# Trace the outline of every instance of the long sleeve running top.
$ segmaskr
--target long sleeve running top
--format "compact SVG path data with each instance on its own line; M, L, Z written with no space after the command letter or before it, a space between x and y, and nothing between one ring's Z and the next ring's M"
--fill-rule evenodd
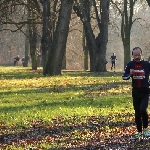
M133 60L134 61L130 61L125 68L124 72L122 76L123 80L127 80L131 78L130 77L132 78L132 87L139 88L144 87L148 88L149 86L149 77L150 67L150 63L147 61L143 61L143 60L137 63L137 62ZM134 71L133 75L130 75L130 69L134 69Z

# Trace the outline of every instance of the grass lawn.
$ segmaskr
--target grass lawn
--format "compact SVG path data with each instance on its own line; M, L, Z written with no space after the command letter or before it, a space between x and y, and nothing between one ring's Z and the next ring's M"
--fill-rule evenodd
M128 136L135 132L132 102L131 91L131 81L123 81L121 77L122 73L116 73L112 72L102 73L78 72L63 72L61 76L49 77L43 77L41 69L33 72L30 68L16 67L0 67L0 142L0 149L37 149L64 149L68 148L73 149L80 149L84 148L88 149L94 142L94 146L98 146L106 143L105 140L115 134L120 136L124 131Z

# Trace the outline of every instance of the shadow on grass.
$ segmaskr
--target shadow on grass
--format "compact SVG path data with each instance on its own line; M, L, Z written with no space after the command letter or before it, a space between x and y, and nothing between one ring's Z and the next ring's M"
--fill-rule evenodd
M97 84L93 85L93 84L81 86L74 85L64 86L45 87L41 87L36 89L25 90L21 90L14 92L1 92L0 97L2 98L6 95L14 95L14 99L18 100L17 99L17 96L20 94L28 95L29 94L39 94L38 97L36 104L28 106L27 105L11 107L0 107L0 112L5 112L20 111L23 109L32 109L33 107L42 108L46 107L55 108L63 107L63 106L71 108L81 107L90 107L103 108L107 107L108 109L110 106L110 109L113 108L113 105L117 105L118 104L118 100L116 99L120 98L116 96L114 101L114 98L109 97L109 99L107 98L107 91L108 89L117 88L122 86L122 82L116 82L115 85L112 83L107 84L107 86L106 88L106 84ZM47 94L46 93L51 95L51 93L59 93L60 95L59 97L55 99L55 96L52 101L52 99L47 101L43 100L42 96L39 95L43 93ZM78 96L77 95L75 100L73 95L67 95L63 97L61 97L61 94L65 93L66 92L75 92L79 93ZM99 97L103 97L104 100L101 102L100 100L94 100L94 98L98 98ZM106 95L102 95L100 94L104 92ZM3 101L3 103L7 103L9 101ZM117 93L112 93L112 95L115 94ZM125 84L128 85L128 83ZM107 100L107 101L103 101L105 100ZM117 95L119 94L118 92Z
M96 72L82 71L83 72L77 71L63 71L63 75L66 75L75 77L80 76L95 77L107 77L118 76L122 76L123 72L107 72L109 71L105 72Z
M10 71L6 72L0 72L0 78L1 76L0 80L3 79L13 79L11 78L18 79L31 79L37 77L44 77L44 76L41 69L36 70L28 69L20 69L16 68L15 70L15 68ZM122 76L122 72L91 72L85 71L81 72L77 71L62 71L62 75L65 75L75 77L79 76L86 77L84 76L89 77L108 77L117 76L119 76L117 75Z
M15 147L20 146L24 148L27 146L31 148L42 148L42 144L46 144L49 150L54 149L66 149L70 150L74 149L76 150L81 149L85 150L98 149L102 150L113 149L145 149L150 148L149 144L150 140L149 138L145 139L142 141L136 141L132 139L132 135L133 135L135 131L135 127L133 122L133 118L132 114L126 114L124 117L131 119L124 122L113 122L109 116L105 117L101 116L84 116L79 118L75 116L68 118L58 118L54 119L50 122L39 121L35 122L31 122L31 127L29 128L13 127L9 127L1 126L1 132L5 133L0 135L0 139L1 143L0 144L1 148L6 148L6 146L11 145ZM11 131L14 133L8 133ZM41 147L40 146L41 143Z
M125 86L131 87L131 83L127 82L110 82L112 83L108 82L110 83L106 83L96 84L98 83L92 84L76 85L68 84L70 85L54 85L50 87L43 86L42 88L41 86L38 88L33 88L30 90L21 90L14 92L10 91L12 92L7 91L5 92L1 92L1 95L0 96L2 96L2 94L16 94L14 93L20 94L24 94L33 93L31 92L36 93L44 93L49 92L62 93L72 91L72 92L81 91L87 92L94 91L92 92L97 91L105 91L109 90L113 88L120 88L120 89L124 87Z
M43 77L42 71L41 69L35 70L23 68L13 68L13 67L11 68L4 67L4 72L1 71L0 74L0 80L7 79L31 79L37 77L35 78L42 77ZM7 72L5 69L6 68L9 70Z
M19 146L24 147L29 146L34 149L36 147L40 148L40 144L46 144L53 149L68 149L73 150L83 149L87 150L88 149L118 149L122 148L127 149L132 149L137 148L138 143L131 139L132 134L135 130L133 121L126 119L126 122L116 122L112 121L113 116L106 116L108 117L100 116L83 116L81 119L75 116L70 118L58 118L54 119L50 122L39 121L31 122L29 128L22 126L12 126L8 127L2 124L0 126L0 147L5 149L8 145L16 147ZM3 92L0 96L3 97L3 95L14 95L34 93L38 94L45 93L54 93L75 92L79 92L83 90L84 94L78 94L78 99L73 101L70 97L66 97L57 101L48 102L41 99L37 99L38 103L35 105L15 107L12 108L8 107L1 107L0 111L3 112L21 111L23 108L27 109L31 109L34 107L60 107L64 106L71 107L77 107L81 106L90 107L88 106L97 107L109 107L108 103L102 103L93 99L96 95L98 97L103 96L98 92L104 92L110 89L115 88L119 88L126 83L119 82L114 83L102 84L90 84L82 86L80 84L79 86L75 85L59 86L56 85L52 87L41 87L36 89L24 90L13 92ZM139 143L140 147L142 144L142 149L146 147L143 146L148 146L149 139L145 139L144 144ZM115 101L109 99L110 107L117 102L117 97ZM17 76L16 72L11 76L12 73L5 76L7 78ZM79 73L74 75L70 74L72 76L80 76L86 75L88 74ZM27 74L23 74L17 77L18 79L25 78ZM94 74L90 73L88 76L95 76L100 77L99 74ZM130 114L126 116L120 116L123 117L131 118L134 117ZM113 76L110 74L107 76ZM132 127L129 129L130 125ZM125 84L128 85L128 83Z

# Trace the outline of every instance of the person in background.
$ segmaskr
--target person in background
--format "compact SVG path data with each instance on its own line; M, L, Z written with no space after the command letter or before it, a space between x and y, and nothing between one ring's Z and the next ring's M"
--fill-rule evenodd
M17 55L14 59L14 66L18 65L18 63L20 59L19 55Z
M22 66L25 67L25 58L23 56L21 60L22 62Z
M123 80L127 80L131 78L132 78L132 91L133 105L135 113L135 121L137 129L137 134L132 138L137 139L141 139L144 137L149 137L150 135L150 133L148 127L148 115L147 111L149 98L149 77L150 67L150 63L147 61L142 60L142 51L140 47L135 47L134 49L133 47L132 54L133 60L128 63L122 76Z
M115 71L115 67L116 61L117 60L114 52L110 58L111 60L111 66L112 64L111 69L112 71L113 67Z

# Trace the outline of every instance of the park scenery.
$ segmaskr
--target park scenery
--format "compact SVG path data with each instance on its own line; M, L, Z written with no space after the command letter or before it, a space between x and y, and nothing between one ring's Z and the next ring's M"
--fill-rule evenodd
M148 81L149 81L150 43L150 0L0 0L0 104L0 150L150 150L150 127L147 128L150 118L146 111L150 94ZM133 139L138 130L138 140ZM131 86L131 82L130 76L133 80L133 90ZM138 102L134 103L135 113L133 107L133 100ZM143 125L140 120L142 115ZM148 108L148 114L150 114L150 108ZM129 69L134 69L129 73ZM141 125L144 127L142 132Z
M32 70L28 67L26 68L18 66L19 67L0 67L0 147L1 150L22 150L27 149L33 150L64 149L75 150L98 149L102 150L119 149L150 149L150 140L145 138L143 142L131 140L132 135L137 131L134 123L134 116L131 93L131 81L122 81L121 72L108 72L102 73L80 72L62 72L62 75L54 76L51 77L43 76L42 71L40 68L36 71Z

